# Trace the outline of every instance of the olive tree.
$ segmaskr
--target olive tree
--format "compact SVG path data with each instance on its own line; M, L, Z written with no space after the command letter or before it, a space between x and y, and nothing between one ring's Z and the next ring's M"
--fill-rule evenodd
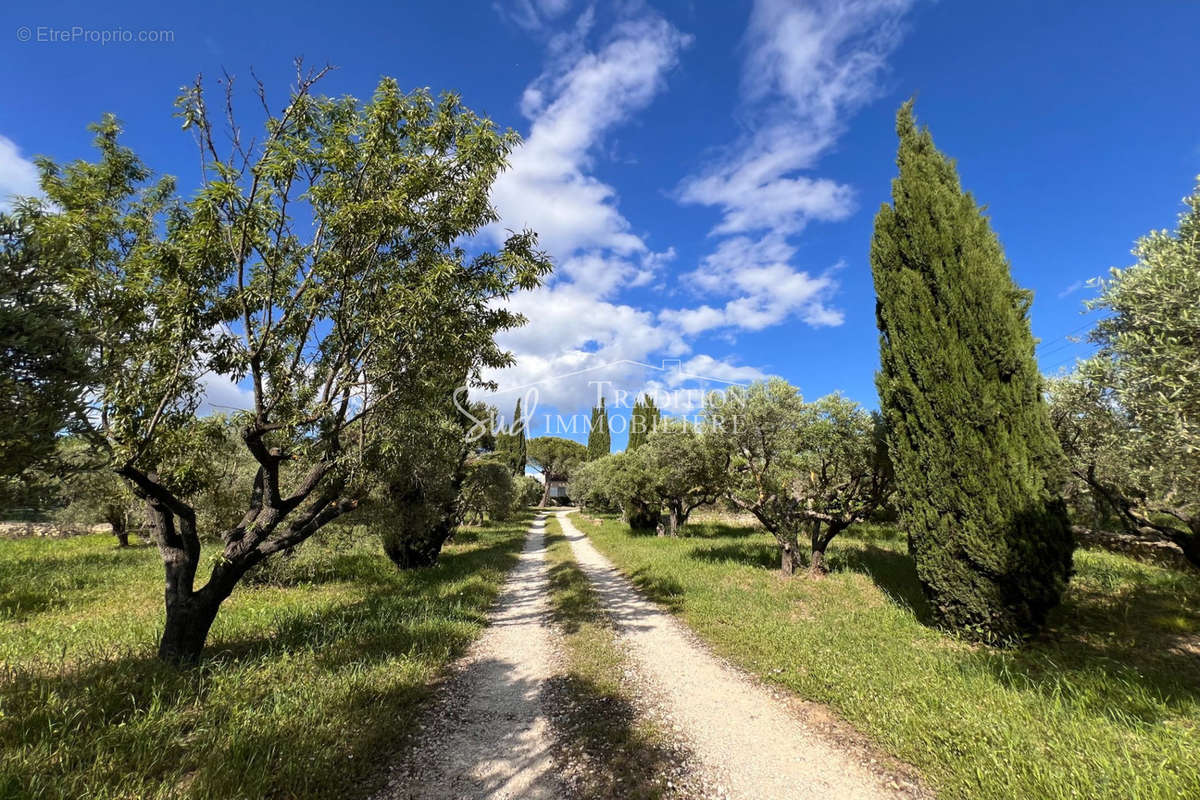
M109 525L119 547L127 547L129 543L129 533L140 515L144 516L144 505L134 496L127 483L112 471L105 469L86 469L69 472L61 481L61 493L66 505L54 516L59 523L90 525L101 522Z
M1138 240L1133 251L1138 263L1126 269L1113 269L1108 279L1099 281L1100 294L1088 307L1108 312L1089 336L1100 347L1096 357L1103 363L1103 372L1093 372L1112 389L1114 398L1147 436L1171 452L1197 453L1200 449L1200 179L1185 204L1175 231L1155 230Z
M611 455L599 459L583 463L570 474L569 495L575 503L587 509L601 511L611 511L619 508L619 503L608 494L609 488L607 482Z
M467 473L466 464L475 448L468 435L469 423L448 403L435 403L409 410L385 425L390 434L380 444L379 466L382 477L381 485L369 497L368 524L377 529L385 553L396 567L404 570L436 565L443 547L453 534L462 517L459 494Z
M722 392L712 392L706 397L704 412L706 432L727 463L726 496L734 506L753 515L779 543L782 573L791 575L799 564L799 539L804 522L803 507L793 490L801 479L800 431L806 411L804 402L797 389L781 379L774 378L745 387L733 386Z
M721 453L710 439L701 435L695 426L684 421L660 422L637 449L628 455L643 464L649 483L648 488L666 510L666 525L662 532L677 537L693 510L702 505L715 503L725 489L726 465Z
M511 364L493 335L523 322L501 302L515 291L536 287L550 267L531 232L514 233L497 252L466 253L460 243L497 219L488 192L518 139L465 108L453 93L435 101L425 90L405 95L392 79L381 80L371 101L317 96L313 88L324 72L298 72L294 91L278 111L258 85L265 130L255 139L242 135L231 92L220 103L225 118L213 118L202 81L184 91L177 103L183 127L196 132L204 183L187 203L175 199L171 180L152 181L150 171L118 140L119 126L110 116L97 127L98 163L41 164L42 188L56 212L45 216L42 232L73 266L73 300L103 322L107 337L91 352L95 371L89 434L107 449L115 469L147 505L165 574L166 621L158 653L167 661L197 660L221 604L253 566L306 540L321 527L354 509L382 481L391 423L406 409L442 401L452 385L479 381L480 369ZM246 387L249 407L239 416L241 443L257 465L239 520L219 531L203 532L167 456L187 444L206 377ZM216 558L201 557L205 538L220 541ZM212 565L200 587L196 576L205 562Z
M1051 380L1048 387L1052 419L1074 478L1070 499L1077 517L1100 524L1114 521L1133 532L1158 538L1178 545L1190 562L1200 567L1200 456L1171 437L1161 438L1144 429L1120 402L1112 386L1114 380L1102 360L1082 364L1072 375Z
M706 434L727 463L725 494L733 505L753 515L778 541L781 554L781 570L792 575L799 563L799 536L807 533L811 547L810 569L817 575L825 571L825 550L832 539L852 524L868 517L887 497L891 484L891 470L878 420L855 403L835 394L806 405L796 388L779 378L710 394L705 403Z
M465 520L474 524L481 524L486 517L496 520L507 519L516 503L517 491L510 467L506 461L495 457L481 457L468 463L465 478L462 485L459 502Z
M802 515L808 529L811 547L810 569L815 573L826 572L825 553L830 542L854 523L865 520L886 501L892 490L893 479L881 418L839 394L831 394L806 406L799 437L800 474L794 490L803 507Z
M1138 262L1130 268L1113 270L1107 280L1099 281L1100 295L1088 305L1111 313L1097 324L1090 337L1100 348L1094 357L1079 365L1073 375L1050 382L1051 417L1077 483L1105 508L1117 514L1128 527L1176 543L1192 563L1200 567L1200 303L1200 185L1186 200L1176 231L1154 231L1139 240L1133 252Z

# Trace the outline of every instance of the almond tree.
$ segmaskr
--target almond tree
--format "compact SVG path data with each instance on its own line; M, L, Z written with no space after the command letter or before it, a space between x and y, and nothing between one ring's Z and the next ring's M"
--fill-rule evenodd
M317 96L312 90L324 72L298 71L296 86L282 109L273 110L260 83L256 91L266 125L256 139L244 135L236 119L230 82L215 119L200 79L178 99L179 116L200 145L203 184L191 201L177 201L167 178L152 183L149 170L118 140L119 126L111 116L96 127L100 159L96 163L41 164L43 189L52 205L41 232L68 253L75 299L106 331L92 355L97 375L89 434L109 453L113 467L146 503L165 572L166 621L158 655L172 663L197 660L221 604L250 568L277 553L297 546L326 524L353 510L386 476L388 433L405 410L443 402L455 385L479 381L480 369L512 363L493 341L495 333L523 322L500 303L513 292L536 287L550 268L530 231L512 235L498 252L467 253L460 243L497 219L488 192L518 138L470 112L453 93L435 101L425 90L405 95L391 78L381 81L370 102ZM222 530L201 530L172 465L187 447L206 379L245 386L248 407L240 414L241 442L258 466L241 520ZM219 542L215 558L201 556L205 541ZM202 585L196 579L204 563L212 564Z

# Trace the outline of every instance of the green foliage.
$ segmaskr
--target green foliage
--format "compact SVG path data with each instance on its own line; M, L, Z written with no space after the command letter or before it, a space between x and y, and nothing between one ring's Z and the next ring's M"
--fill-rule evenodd
M508 464L493 457L483 457L468 463L459 496L459 504L465 521L471 524L479 524L486 518L503 521L508 518L517 502L517 488Z
M513 414L513 419L504 426L502 431L496 434L496 451L509 466L513 476L524 476L527 462L527 447L525 433L527 422L522 413L521 399L518 398Z
M1035 632L1060 599L1070 575L1073 541L1059 493L1064 476L1061 450L1050 424L1027 316L1032 296L1014 285L1002 247L972 196L962 191L954 164L936 149L928 129L917 129L910 102L897 115L899 177L892 182L893 206L883 205L876 217L871 252L880 333L881 367L877 380L897 482L896 503L902 528L909 534L920 577L931 599L937 622L987 642L1012 642Z
M1074 376L1052 382L1051 395L1056 429L1071 464L1079 494L1088 494L1100 511L1113 513L1129 527L1152 532L1179 545L1190 560L1200 567L1200 303L1200 186L1187 200L1176 232L1156 231L1140 239L1134 251L1139 263L1125 270L1113 270L1110 280L1100 282L1101 296L1089 305L1112 313L1098 323L1090 338L1101 346L1095 357L1079 366Z
M541 500L544 489L543 485L534 477L527 475L521 475L514 478L515 489L514 510L522 510L538 505Z
M1088 304L1110 314L1098 322L1090 338L1100 346L1097 358L1110 363L1112 388L1122 408L1137 421L1140 431L1170 458L1181 456L1190 460L1190 472L1200 464L1200 266L1200 182L1192 194L1184 199L1187 210L1180 214L1176 231L1156 230L1139 239L1133 251L1138 263L1127 269L1113 269L1109 279L1100 281L1100 297Z
M568 490L573 502L590 510L610 511L619 509L620 505L616 498L610 497L608 483L610 465L619 453L604 458L586 462L572 472Z
M830 575L820 581L779 581L770 568L776 564L775 542L755 528L708 522L701 516L690 523L691 535L674 539L637 537L615 519L587 528L588 539L654 600L678 614L716 653L772 685L825 705L899 760L916 767L935 795L946 800L1085 797L1096 800L1172 800L1193 795L1200 778L1200 678L1193 649L1200 638L1200 584L1194 576L1143 564L1110 552L1081 550L1076 553L1077 572L1045 635L1017 649L979 648L928 626L929 612L901 529L856 524L830 546Z
M803 513L811 541L813 571L825 571L825 549L834 538L853 524L868 519L889 497L893 488L894 476L887 450L885 431L881 416L868 412L856 403L838 394L831 394L807 405L800 433L800 478L794 490L804 509Z
M544 436L529 440L527 447L528 458L530 465L542 473L547 479L568 480L575 468L587 461L587 450L582 444L560 437Z
M655 530L661 514L661 503L655 490L654 479L648 460L628 451L608 455L583 465L572 474L570 492L572 499L592 509L619 508L628 524L636 530Z
M798 540L803 524L803 506L793 492L802 475L799 434L805 413L804 402L797 389L779 377L745 387L733 386L722 393L713 392L705 399L704 418L714 446L726 459L728 474L727 497L736 507L753 515L776 539L780 548L782 570L789 575L798 565Z
M0 213L0 347L0 478L7 480L52 460L57 434L74 422L87 382L87 352L92 325L72 305L66 286L68 276L64 263L46 251L54 246L36 235L38 218L45 212L30 200L11 213Z
M702 505L714 503L724 492L727 476L726 459L711 437L702 436L693 425L683 421L668 424L656 423L638 450L626 450L627 455L644 465L650 491L667 510L667 534L674 536L685 526L692 511Z
M592 461L608 455L611 451L611 431L605 402L605 398L601 397L600 405L592 409L587 446L587 460Z
M491 424L490 409L480 403L469 404L464 414L450 403L441 402L407 409L397 418L386 420L390 438L381 450L380 470L385 484L371 496L371 504L381 509L373 514L385 554L401 569L432 566L437 562L443 546L460 522L464 512L460 494L468 473L468 462L471 457L484 451L491 442L485 428Z
M133 494L126 481L118 476L114 471L106 469L81 469L68 472L59 484L59 492L66 505L55 514L56 521L68 524L93 525L99 523L108 523L112 528L112 533L124 543L130 530L145 520L144 504ZM64 450L80 443L67 441L60 445ZM70 454L64 454L64 458L70 458Z
M630 417L629 437L626 449L627 453L634 451L646 442L648 435L658 428L661 418L660 410L656 406L653 397L648 393L636 399Z

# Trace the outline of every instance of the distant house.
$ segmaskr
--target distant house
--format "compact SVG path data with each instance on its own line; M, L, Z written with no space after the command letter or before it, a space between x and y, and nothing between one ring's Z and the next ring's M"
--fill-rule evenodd
M546 495L551 504L565 504L568 500L568 481L561 479L556 478L548 480L548 487Z
M548 479L540 473L536 473L532 476L545 485L542 502L542 506L557 505L569 505L568 484L568 478L555 476Z

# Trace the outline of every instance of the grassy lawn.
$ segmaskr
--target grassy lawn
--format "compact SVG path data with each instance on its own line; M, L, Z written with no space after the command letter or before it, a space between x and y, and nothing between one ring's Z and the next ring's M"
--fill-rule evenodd
M547 522L547 548L552 616L564 634L565 675L551 682L551 706L565 711L554 718L563 752L561 769L580 799L618 798L634 800L664 797L668 790L667 781L674 776L674 758L664 733L654 723L640 718L631 689L625 679L626 657L619 644L610 620L586 577L576 564L568 541L564 538L558 521L552 515Z
M0 798L337 798L366 793L381 783L387 758L401 743L440 669L479 634L489 607L521 547L526 520L461 530L436 568L401 574L383 555L377 540L342 529L304 543L294 556L236 590L216 619L203 667L182 673L163 666L154 658L162 617L162 567L153 547L116 549L111 535L92 535L63 540L0 540Z
M829 705L890 752L918 767L944 798L1195 798L1200 788L1200 578L1089 549L1076 552L1077 574L1063 606L1054 613L1049 630L1040 640L1014 652L975 647L927 627L927 610L902 538L892 529L865 525L834 541L829 554L833 573L823 580L780 577L774 541L762 531L716 523L689 526L688 538L671 539L632 535L620 521L606 517L602 525L581 524L594 543L648 594L680 616L718 652L765 679Z

